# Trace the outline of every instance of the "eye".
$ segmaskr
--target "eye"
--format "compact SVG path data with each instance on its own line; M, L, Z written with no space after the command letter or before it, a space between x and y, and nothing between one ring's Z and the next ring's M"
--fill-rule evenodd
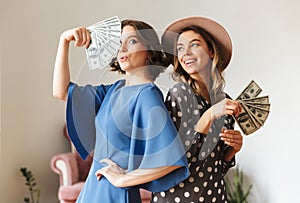
M135 39L130 39L128 42L128 44L136 44L138 41Z
M184 47L182 46L177 46L177 50L178 52L182 52L184 49Z
M200 46L198 43L194 42L189 46L193 47L197 47Z

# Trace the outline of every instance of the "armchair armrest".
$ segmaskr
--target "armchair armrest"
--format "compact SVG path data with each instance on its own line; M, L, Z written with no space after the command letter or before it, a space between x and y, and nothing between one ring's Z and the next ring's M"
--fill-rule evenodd
M77 182L78 182L79 178L77 162L75 153L70 153L72 152L68 153L65 153L54 155L51 160L51 167L54 172L58 174L59 174L60 185L65 186L71 185Z

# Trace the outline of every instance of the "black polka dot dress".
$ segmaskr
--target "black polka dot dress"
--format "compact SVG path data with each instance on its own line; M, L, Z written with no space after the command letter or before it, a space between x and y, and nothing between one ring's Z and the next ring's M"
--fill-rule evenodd
M224 116L214 121L208 134L206 135L194 131L194 127L203 113L211 106L203 97L194 94L193 90L185 83L179 81L168 93L166 101L166 105L179 132L186 149L186 154L189 164L190 176L178 185L166 191L162 192L153 193L152 199L151 203L227 203L227 197L225 187L224 176L230 167L235 166L235 158L229 162L223 160L224 151L230 146L226 145L218 138L222 128L233 129L234 119L230 116Z

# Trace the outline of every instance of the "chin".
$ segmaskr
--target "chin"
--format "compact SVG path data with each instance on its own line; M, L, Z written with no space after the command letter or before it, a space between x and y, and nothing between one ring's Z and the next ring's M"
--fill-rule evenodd
M126 71L128 68L128 66L124 64L119 66L121 67L120 68L124 71Z
M197 72L196 73L195 69L189 68L184 71L190 75L192 74L196 74Z

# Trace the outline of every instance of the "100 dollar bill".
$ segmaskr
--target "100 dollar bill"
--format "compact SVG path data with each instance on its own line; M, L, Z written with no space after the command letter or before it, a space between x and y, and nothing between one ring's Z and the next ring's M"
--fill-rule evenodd
M237 98L237 100L241 100L246 99L257 97L262 91L262 90L255 81L252 80L250 83L242 92Z

